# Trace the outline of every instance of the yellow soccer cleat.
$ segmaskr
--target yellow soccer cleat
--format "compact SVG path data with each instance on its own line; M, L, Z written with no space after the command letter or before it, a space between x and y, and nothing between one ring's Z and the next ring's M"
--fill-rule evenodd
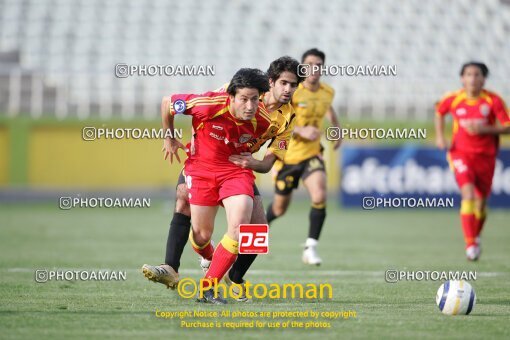
M232 292L234 296L232 296L236 301L241 302L251 302L251 298L250 300L246 295L246 289L244 281L240 284L235 284L229 277L229 273L227 272L224 277L224 280L230 290L230 286L234 285L233 289L232 287Z
M152 266L145 263L142 267L142 272L147 279L154 282L161 283L167 286L167 288L175 289L177 287L179 280L179 275L171 266L164 264L157 266Z

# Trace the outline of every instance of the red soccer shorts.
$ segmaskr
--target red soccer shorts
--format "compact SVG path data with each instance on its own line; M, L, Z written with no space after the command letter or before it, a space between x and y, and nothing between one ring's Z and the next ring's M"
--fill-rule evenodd
M448 156L450 167L454 172L457 183L460 189L464 185L469 183L474 185L476 197L485 198L489 197L490 195L495 168L496 158L495 156L488 156L476 154L471 154L459 152L450 152Z
M247 195L253 198L254 194L253 188L255 177L252 170L239 168L235 166L210 168L201 165L197 162L187 160L185 164L186 183L189 193L189 200L190 204L202 206L214 206L221 205L222 200L231 196L240 195Z

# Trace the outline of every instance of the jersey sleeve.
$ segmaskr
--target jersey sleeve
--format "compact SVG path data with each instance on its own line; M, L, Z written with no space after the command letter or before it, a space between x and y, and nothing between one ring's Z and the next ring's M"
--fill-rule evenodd
M175 94L171 96L171 103L169 113L172 115L181 114L190 115L199 120L204 121L209 119L216 115L220 111L228 109L227 101L228 95L212 92L208 92L199 95L195 94Z
M270 143L268 147L268 151L276 156L279 160L283 161L289 145L295 125L295 114L293 114L290 119L290 121L284 128L281 132L276 135Z
M446 114L450 113L451 107L454 97L453 95L445 95L436 105L436 114L442 116L446 115Z
M493 109L496 117L503 126L509 126L510 124L510 120L509 113L504 101L498 96L494 96L493 99Z

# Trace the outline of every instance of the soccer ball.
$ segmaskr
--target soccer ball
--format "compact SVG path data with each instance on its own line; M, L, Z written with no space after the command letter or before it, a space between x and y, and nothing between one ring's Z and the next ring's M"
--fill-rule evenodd
M436 303L441 311L443 313L449 315L467 315L472 311L476 303L476 295L472 286L467 282L463 280L450 280L452 281L447 281L439 287L436 297Z

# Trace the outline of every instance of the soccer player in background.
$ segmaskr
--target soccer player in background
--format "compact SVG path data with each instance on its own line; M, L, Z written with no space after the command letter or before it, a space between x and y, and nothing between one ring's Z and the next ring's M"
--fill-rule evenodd
M320 265L322 261L318 254L316 249L322 228L326 217L327 180L320 139L325 115L334 127L339 127L339 123L332 105L334 91L331 87L320 81L321 72L313 72L299 86L292 98L292 104L296 112L296 123L293 136L283 162L278 161L276 167L278 171L276 177L274 200L268 206L266 215L269 223L285 213L291 201L292 191L297 188L301 179L311 198L311 206L309 216L309 230L302 259L305 264ZM321 67L325 61L325 53L314 48L305 52L302 57L302 63L314 66ZM334 145L335 151L339 148L341 140L337 140Z
M187 114L193 116L194 137L185 163L186 183L188 189L192 224L190 239L196 252L204 258L212 258L210 266L204 277L213 281L221 279L234 262L238 253L239 225L249 223L252 215L255 177L251 169L241 169L229 161L229 156L247 151L246 142L258 138L269 128L270 119L259 97L269 90L269 82L266 74L256 69L241 69L233 77L227 89L227 93L209 92L202 95L173 95L164 99L162 105L162 116L169 118L162 121L169 124L163 128L174 130L174 114ZM215 218L219 205L224 206L227 218L227 231L215 250L210 242L214 228ZM169 137L165 146L171 161L174 155L179 162L178 149L187 150L176 138ZM203 295L199 301L220 304L227 303L223 298L214 296L213 290L209 289Z
M268 149L263 159L259 161L246 154L231 156L230 161L238 166L251 169L261 173L268 173L277 159L282 160L286 152L294 126L295 114L290 102L293 94L302 78L298 76L298 62L292 58L286 56L274 60L270 65L268 71L270 90L262 96L262 102L270 116L271 123L267 131L252 144L250 152L256 152L265 143L269 141ZM165 284L168 288L175 288L179 280L178 273L182 253L187 241L191 226L189 201L183 173L181 172L176 189L176 202L174 214L171 222L167 241L165 263L158 266L144 265L141 270L149 280ZM226 277L227 283L235 282L242 285L245 273L256 258L256 254L240 254ZM254 192L254 204L252 216L250 223L263 224L267 223L260 195L255 185ZM208 270L210 258L202 258L201 265L204 270ZM215 91L223 92L227 89L227 85ZM238 300L245 301L246 297L241 296ZM169 118L164 115L163 120ZM167 148L165 154L170 153Z
M487 214L486 210L487 200L490 195L495 166L499 145L499 134L510 134L510 120L504 101L496 94L484 89L485 80L489 73L487 66L479 62L468 62L462 66L460 75L463 88L453 93L447 94L436 106L435 128L436 134L436 144L439 149L448 151L448 159L461 192L461 199L460 218L465 242L466 256L469 261L476 261L480 255L480 238ZM449 147L444 134L444 116L451 113L453 120L453 135ZM501 125L496 124L497 119Z

